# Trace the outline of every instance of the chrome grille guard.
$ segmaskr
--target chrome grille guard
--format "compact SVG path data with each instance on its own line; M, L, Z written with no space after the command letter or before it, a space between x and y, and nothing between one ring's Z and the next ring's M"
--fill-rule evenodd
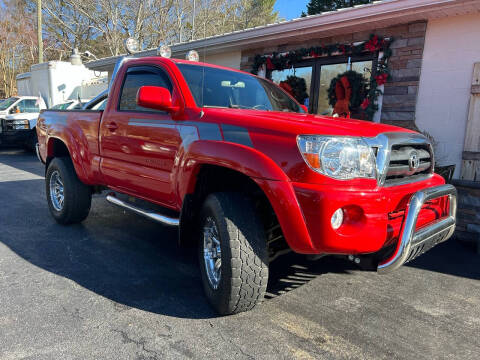
M447 184L418 191L412 195L405 211L405 220L399 236L399 242L393 255L388 259L378 265L377 271L380 273L387 273L396 269L405 263L412 260L438 244L445 241L451 237L455 229L456 220L457 198L457 192L454 186ZM428 201L445 196L449 196L449 212L448 216L438 220L432 224L416 231L416 225L419 213L423 205Z

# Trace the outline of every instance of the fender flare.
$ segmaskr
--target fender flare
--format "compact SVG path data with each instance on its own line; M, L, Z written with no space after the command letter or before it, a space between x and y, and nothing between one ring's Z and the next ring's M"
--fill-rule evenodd
M181 205L185 195L193 193L195 188L197 173L202 165L212 165L222 167L236 171L251 178L257 178L270 180L289 181L288 177L278 165L270 158L263 153L251 147L239 144L220 141L200 140L191 144L185 152L180 151L179 157L176 161L176 168L174 174L173 182L177 187L175 191L177 195L178 204Z
M63 131L62 136L54 135L48 136L47 141L47 147L46 152L47 158L55 156L53 154L54 150L53 145L55 141L59 141L63 143L68 151L78 177L81 181L85 183L89 183L82 161L81 162L80 152L76 143L75 138L72 133L64 128Z
M241 144L217 141L200 140L191 144L188 150L177 163L178 167L174 182L177 186L176 192L178 197L179 205L183 210L182 203L187 205L190 195L194 193L198 172L202 165L212 165L222 167L236 171L251 178L265 195L272 207L282 228L286 241L292 250L301 253L315 253L316 249L312 243L305 221L289 179L280 167L269 157L255 149ZM285 203L292 204L287 209Z

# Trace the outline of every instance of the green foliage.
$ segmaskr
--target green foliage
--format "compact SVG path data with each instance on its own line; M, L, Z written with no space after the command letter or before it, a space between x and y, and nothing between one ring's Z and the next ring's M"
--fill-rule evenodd
M365 106L362 110L366 118L371 120L378 109L377 100L382 93L378 86L386 82L390 77L390 73L388 61L392 54L390 47L394 40L393 38L387 39L371 34L368 41L351 44L331 44L327 46L321 46L297 49L286 53L274 53L270 55L255 55L252 73L257 74L260 67L266 65L268 75L271 70L281 70L292 67L295 64L305 59L328 56L335 54L340 54L345 56L366 53L373 53L378 54L379 50L383 52L383 56L378 62L374 71L375 77L371 77L369 82L365 88L360 91L354 90L355 94L351 95L362 97L363 101L366 101ZM329 101L332 105L332 100L329 93ZM355 105L359 102L354 99Z
M274 6L277 0L252 0L249 5L248 13L250 17L254 22L253 26L264 25L272 23L278 20L278 12L274 11Z
M356 5L366 4L374 1L372 0L311 0L307 5L307 15L303 11L302 16L319 14L323 12L332 11L336 10L341 8L352 7Z

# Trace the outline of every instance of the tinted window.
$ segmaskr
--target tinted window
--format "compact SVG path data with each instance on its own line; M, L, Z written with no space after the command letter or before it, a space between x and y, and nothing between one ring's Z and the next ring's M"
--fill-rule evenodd
M25 99L21 101L20 101L17 105L21 113L34 113L39 112L39 107L36 99Z
M230 108L275 111L300 112L304 112L302 108L283 91L279 87L268 81L248 74L205 66L184 64L177 64L185 79L188 84L198 106L203 107L225 107Z
M142 107L137 105L136 100L137 92L141 86L155 86L164 87L171 91L172 91L172 86L170 81L167 76L162 70L154 68L140 67L136 68L135 67L128 69L123 85L120 99L119 110L136 111L155 111L157 110Z

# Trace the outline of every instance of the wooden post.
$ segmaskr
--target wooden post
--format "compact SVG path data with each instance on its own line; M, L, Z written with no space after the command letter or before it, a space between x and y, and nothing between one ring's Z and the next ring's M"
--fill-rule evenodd
M475 181L480 181L480 63L475 63L472 84L470 101L469 112L466 129L466 133L464 146L464 150L462 158L462 164L461 179Z

